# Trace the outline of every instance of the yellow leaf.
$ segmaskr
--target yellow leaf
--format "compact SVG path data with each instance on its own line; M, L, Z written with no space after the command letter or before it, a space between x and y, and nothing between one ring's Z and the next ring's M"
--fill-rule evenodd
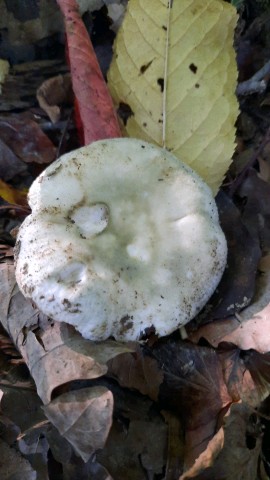
M230 164L235 145L235 122L239 111L235 93L237 74L233 39L237 16L235 8L222 0L138 0L129 0L127 13L115 43L113 61L108 75L110 91L117 107L125 110L126 117L123 123L123 131L125 135L140 138L165 147L200 174L216 193Z
M4 199L7 202L13 205L27 206L27 192L25 191L17 190L12 187L6 183L4 181L0 180L0 197Z

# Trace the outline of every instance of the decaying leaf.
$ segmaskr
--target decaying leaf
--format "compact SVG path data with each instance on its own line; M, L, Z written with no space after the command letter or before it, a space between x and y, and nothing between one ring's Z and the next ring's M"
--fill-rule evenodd
M215 433L219 415L228 408L232 400L223 377L222 367L218 360L217 352L210 348L200 347L180 341L163 343L153 348L153 353L157 359L164 374L164 381L161 386L159 398L165 409L171 408L182 420L185 431L185 462L191 466L200 453L204 451L209 441Z
M31 464L24 458L13 448L9 447L6 443L1 440L0 441L1 460L0 465L0 474L1 480L11 480L15 479L26 480L36 480L36 473L31 466Z
M259 239L263 251L270 250L270 224L269 220L270 214L270 202L265 199L270 199L270 184L260 178L255 169L250 169L247 174L245 179L237 190L237 195L239 195L243 202L243 207L242 220L249 230L253 237Z
M37 425L46 420L46 418L42 409L42 403L35 390L33 384L31 389L26 384L22 388L22 383L18 385L15 381L12 386L1 386L4 394L1 403L1 413L11 420L19 429L20 433L32 430Z
M113 400L112 393L104 387L92 387L74 391L63 394L44 407L46 415L59 431L73 446L76 452L82 457L84 461L88 461L92 454L98 449L103 448L111 427L112 422Z
M223 425L209 443L206 450L197 458L195 464L182 475L179 480L186 480L190 479L203 480L223 479L230 480L253 480L257 478L257 470L258 458L261 450L262 428L259 421L253 413L252 409L240 403L241 404L233 404L225 416L223 421Z
M104 448L97 452L96 460L107 469L115 480L141 480L145 478L149 479L162 476L166 462L166 455L168 428L163 418L156 408L153 402L146 397L126 389L124 390L116 386L112 389L115 401L114 416L114 421L108 439Z
M61 111L59 105L66 103L70 103L73 98L71 83L71 79L70 74L65 74L50 78L44 81L37 91L37 99L41 108L46 112L53 124L60 119Z
M25 299L13 282L14 278L14 266L0 266L9 280L8 285L3 278L6 288L4 307L0 319L1 323L8 332L24 358L36 384L38 394L45 404L50 403L52 391L57 387L73 380L84 379L92 379L104 375L107 371L107 361L116 355L132 350L125 345L110 341L97 343L85 340L71 327L64 323L52 322L35 308L29 300Z
M117 380L120 385L126 388L134 388L141 392L142 394L147 395L154 400L157 400L159 392L159 387L163 380L163 372L158 366L157 360L148 356L144 355L139 344L130 344L131 348L135 350L134 352L126 353L119 355L108 362L108 374L113 376Z
M234 125L238 112L235 91L237 75L233 39L237 16L235 8L222 0L185 0L170 2L166 0L130 0L125 18L117 36L114 57L109 73L109 87L117 109L124 105L129 113L123 120L123 130L126 135L143 139L164 146L199 173L216 193L229 166L234 149L235 135Z
M35 332L28 331L27 340L25 344L28 366L36 384L38 393L46 405L51 399L52 391L57 387L73 380L84 379L93 379L104 375L107 371L106 362L115 355L127 351L127 347L116 342L109 341L96 343L84 339L72 328L63 323L55 322L52 326L47 322L48 328Z
M26 115L17 114L9 117L0 116L0 137L19 159L26 163L34 163L41 164L50 163L55 160L56 154L56 149L51 141L34 120Z
M5 60L1 59L0 60L0 95L2 92L1 84L3 84L7 75L9 71L9 62Z
M251 305L241 311L241 314L236 317L232 316L217 322L211 323L201 327L190 335L190 339L197 343L200 338L205 338L212 346L217 347L222 341L233 344L244 350L253 349L261 353L265 353L270 352L270 333L269 329L270 309L270 254L263 256L259 265L259 273L256 286L256 293Z
M6 321L10 304L10 300L11 296L16 284L16 281L14 273L14 265L7 263L1 263L0 266L0 317L2 325L7 331L7 325Z
M107 371L106 362L114 356L132 350L125 345L110 341L96 343L85 340L72 328L64 323L50 322L48 318L40 314L37 309L16 290L12 281L13 273L11 269L5 270L9 280L6 284L6 295L8 299L2 311L1 322L9 332L24 358L37 387L37 392L45 405L45 413L50 420L73 446L78 453L86 462L96 449L102 448L109 432L112 420L113 398L112 393L105 387L94 387L62 393L58 390L58 397L51 400L52 393L58 387L68 384L74 380L86 379L90 380L104 375Z
M165 476L166 480L173 480L179 477L183 470L184 458L184 433L181 422L178 417L167 411L162 411L162 415L163 415L168 425L168 444L167 453L166 472Z
M247 228L242 222L240 212L229 197L221 190L217 196L216 201L218 206L220 222L227 241L228 249L227 265L221 280L215 292L193 323L188 326L189 332L195 326L210 322L215 319L222 319L241 311L250 303L254 295L258 264L261 254L261 250L257 236L251 235ZM220 325L215 323L212 328L214 335L218 330Z
M251 350L244 352L233 345L224 343L221 350L218 351L219 360L221 365L225 382L229 393L234 402L241 400L245 403L254 408L258 407L268 396L270 392L270 380L269 371L270 355L268 354L263 355L253 350Z
M0 176L1 180L7 181L12 179L16 175L23 173L25 173L27 168L25 164L15 155L11 148L8 147L4 141L0 138Z

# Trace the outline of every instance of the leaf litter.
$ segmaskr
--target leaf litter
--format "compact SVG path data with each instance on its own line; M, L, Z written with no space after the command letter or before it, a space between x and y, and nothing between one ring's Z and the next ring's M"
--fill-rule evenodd
M13 351L4 334L0 339L0 387L2 391L0 425L1 452L7 452L0 478L5 478L8 462L13 463L17 478L36 478L36 471L43 478L56 478L55 472L60 469L60 479L138 479L173 480L193 478L202 479L257 479L258 466L268 466L261 447L267 434L269 411L268 405L270 380L269 337L269 180L268 144L245 173L231 197L230 193L246 165L241 164L241 153L252 146L254 154L263 140L269 113L267 102L261 107L263 98L257 95L240 102L247 119L241 127L234 163L218 201L221 220L229 245L228 268L218 290L203 312L188 328L188 340L181 340L177 332L167 339L149 338L145 345L120 345L111 340L97 344L84 340L70 327L50 321L22 296L16 287L9 250L14 241L8 232L23 219L11 209L0 211L3 242L1 251L0 320L19 352ZM48 137L49 130L41 110L36 110L43 122L39 122L48 141L34 135L37 144L27 144L25 159L10 136L0 139L11 152L3 181L21 190L40 170L40 165L54 160L59 137ZM237 38L240 44L252 37L252 22L247 15L245 36ZM52 128L54 135L61 124L61 117ZM5 113L5 122L11 125L14 120ZM241 75L245 79L243 63L239 66ZM15 119L15 128L19 133L21 128ZM60 113L67 118L69 114L63 109ZM268 21L263 17L263 26ZM31 453L36 446L36 454Z

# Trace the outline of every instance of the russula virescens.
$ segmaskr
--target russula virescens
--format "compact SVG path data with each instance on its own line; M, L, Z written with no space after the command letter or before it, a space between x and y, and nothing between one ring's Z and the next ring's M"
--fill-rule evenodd
M75 326L86 339L101 340L113 336L119 340L138 340L148 327L153 327L159 336L167 335L193 318L204 305L215 289L225 268L227 249L224 235L219 225L217 209L209 188L192 170L167 151L139 140L120 138L99 141L63 156L49 167L38 177L30 188L29 201L32 213L21 226L16 244L16 277L22 293L33 300L40 310L55 320L64 321Z

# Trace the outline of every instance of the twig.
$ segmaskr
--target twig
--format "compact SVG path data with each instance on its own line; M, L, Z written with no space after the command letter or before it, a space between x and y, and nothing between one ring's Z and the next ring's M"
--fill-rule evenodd
M239 84L237 88L236 93L243 96L245 95L249 95L255 93L263 93L266 89L269 78L270 72L270 61L268 61L265 65L248 80L240 83Z
M61 133L61 135L57 149L56 158L59 158L63 144L64 141L66 136L69 124L70 123L73 112L73 109L72 109L69 114L67 119L64 124L64 127Z
M18 205L8 204L9 205L4 205L0 206L0 211L5 210L11 210L20 211L28 215L29 214L31 213L31 209L30 208L26 206L22 206Z

